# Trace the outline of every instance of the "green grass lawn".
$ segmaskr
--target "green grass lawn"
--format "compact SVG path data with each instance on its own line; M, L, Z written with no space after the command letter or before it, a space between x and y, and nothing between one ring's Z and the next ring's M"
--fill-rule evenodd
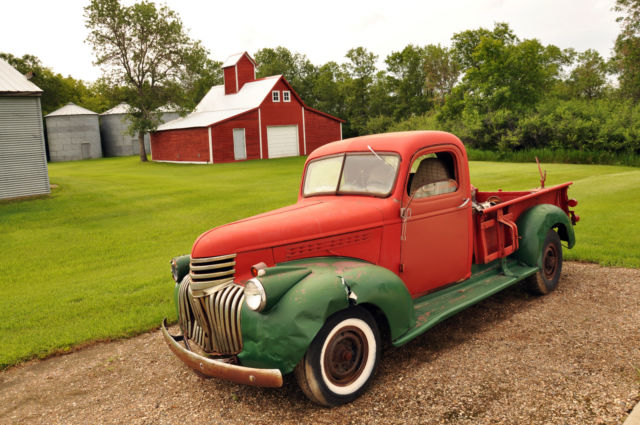
M142 163L134 157L49 164L50 181L59 186L48 198L0 202L0 349L0 368L34 356L43 356L88 341L133 335L157 326L164 316L175 318L168 261L173 256L189 252L194 238L211 227L295 202L304 158L292 158L208 166ZM577 244L574 250L565 252L566 258L597 262L608 265L640 267L640 235L637 228L640 197L636 191L640 184L640 168L548 164L548 185L571 180L575 182L569 194L580 201L577 211L582 219L576 228ZM532 188L538 185L536 164L473 162L472 181L480 190Z

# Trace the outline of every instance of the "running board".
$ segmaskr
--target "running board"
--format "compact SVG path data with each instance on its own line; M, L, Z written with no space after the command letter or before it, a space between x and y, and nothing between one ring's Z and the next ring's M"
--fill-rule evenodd
M468 279L436 292L428 294L414 300L414 306L416 321L416 325L391 343L395 346L401 346L422 334L432 327L466 308L487 298L529 276L533 275L538 271L537 267L524 266L515 260L497 260L486 266L482 267Z

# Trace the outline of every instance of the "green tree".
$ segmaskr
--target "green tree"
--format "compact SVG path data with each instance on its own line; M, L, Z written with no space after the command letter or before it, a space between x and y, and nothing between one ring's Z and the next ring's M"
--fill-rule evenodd
M574 97L592 99L601 96L606 84L607 68L607 64L597 51L589 49L577 55L577 64L570 74L568 82L569 86Z
M309 98L303 98L308 105L310 106L337 117L343 118L347 116L347 104L345 101L345 93L344 86L348 76L342 67L333 60L317 68L317 69L311 80L311 94Z
M427 92L436 104L440 105L444 104L445 98L451 93L461 74L461 65L458 61L452 50L438 45L429 45L425 47L424 68L424 85Z
M367 122L372 115L371 110L371 89L378 74L376 63L378 56L362 47L358 47L347 51L346 58L350 60L343 65L343 69L346 75L344 82L341 85L347 107L346 116L347 124L344 129L345 137L362 134L366 133L366 126Z
M624 15L617 17L617 22L621 23L622 29L616 40L614 47L614 51L615 55L612 59L613 65L619 76L620 88L623 95L632 99L636 102L640 100L640 0L617 0L614 10Z
M520 113L533 107L541 100L557 80L562 66L567 63L567 56L554 45L544 46L536 39L520 41L506 24L497 24L493 32L483 29L468 31L454 35L454 48L460 61L465 67L462 83L455 88L459 93L454 97L458 102L464 99L465 107L471 107L484 114L501 109L507 109L516 113Z
M389 92L393 94L395 100L393 113L396 120L405 118L413 114L422 114L430 108L431 104L430 99L426 92L425 87L426 76L425 61L426 53L425 48L420 47L409 44L401 52L393 52L387 57L385 61L389 75L389 82L388 86Z
M85 11L85 24L89 32L87 40L92 46L96 59L95 63L101 67L105 73L105 80L114 86L120 86L125 100L131 107L132 122L130 128L131 132L138 135L141 161L147 161L144 145L144 133L155 130L159 124L161 114L159 108L171 102L181 105L185 105L187 99L185 83L193 82L193 76L205 67L207 60L207 52L200 42L191 40L178 15L166 6L157 7L154 3L143 0L130 6L124 6L117 0L91 0Z

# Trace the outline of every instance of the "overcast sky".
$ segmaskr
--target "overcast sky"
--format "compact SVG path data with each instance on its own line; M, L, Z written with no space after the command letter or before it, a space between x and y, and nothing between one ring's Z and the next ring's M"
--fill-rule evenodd
M178 13L193 38L201 40L211 53L212 59L222 61L231 54L242 51L253 53L262 48L281 46L306 55L314 64L319 65L331 60L343 63L345 54L350 48L362 46L380 56L381 61L391 52L400 50L408 44L422 45L439 43L448 46L453 33L481 27L492 29L495 22L508 22L519 38L536 38L543 43L582 51L592 47L607 59L620 28L611 9L616 0L463 0L433 1L377 0L271 1L229 1L167 0L167 5ZM15 0L2 3L2 22L0 26L0 51L20 56L26 53L34 54L47 66L66 76L92 81L102 74L92 63L94 57L90 47L84 41L88 32L84 25L83 9L89 0ZM133 4L133 0L125 0L125 4Z

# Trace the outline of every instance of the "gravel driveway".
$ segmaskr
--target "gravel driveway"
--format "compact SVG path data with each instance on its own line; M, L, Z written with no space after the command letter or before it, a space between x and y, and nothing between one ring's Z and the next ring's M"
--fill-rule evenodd
M290 376L281 389L260 389L198 377L171 354L157 331L126 340L97 344L67 355L26 363L0 373L0 423L113 423L136 424L223 423L299 423L542 424L621 424L640 397L640 350L640 270L605 268L590 264L566 263L558 290L546 297L531 297L519 286L513 287L451 318L405 346L385 350L377 375L368 391L352 404L332 409L322 408L307 401Z

